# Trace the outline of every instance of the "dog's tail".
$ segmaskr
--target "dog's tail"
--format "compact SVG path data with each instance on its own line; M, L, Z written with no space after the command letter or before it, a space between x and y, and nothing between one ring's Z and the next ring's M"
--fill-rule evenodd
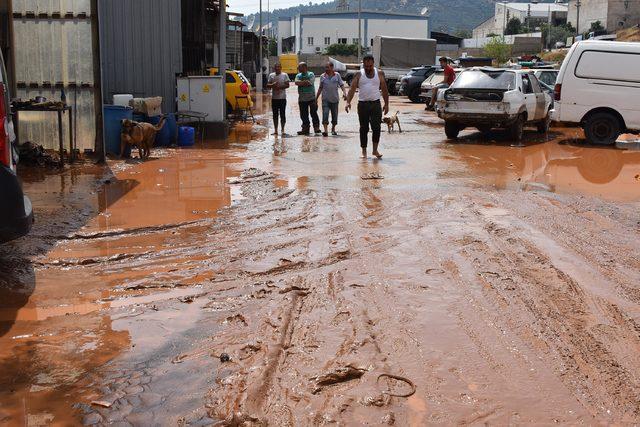
M162 130L164 126L166 121L166 117L164 116L162 116L158 124L158 125L155 126L155 130L158 131Z

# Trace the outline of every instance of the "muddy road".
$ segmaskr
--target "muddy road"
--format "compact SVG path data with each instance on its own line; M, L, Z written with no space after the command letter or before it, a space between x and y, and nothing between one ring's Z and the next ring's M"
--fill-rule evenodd
M31 236L0 248L0 421L10 425L299 425L552 424L640 423L640 145L629 138L612 148L588 147L577 129L554 129L546 136L527 130L524 148L513 147L501 131L484 140L477 130L465 130L457 143L446 142L441 122L422 107L394 97L392 110L399 110L404 133L382 134L383 160L359 159L357 116L342 114L338 137L274 137L263 115L257 124L238 124L227 142L210 141L191 150L155 149L149 162L110 160L106 168L80 164L61 173L22 169L23 181L36 209L37 223ZM288 132L293 134L299 125L294 92L290 93Z

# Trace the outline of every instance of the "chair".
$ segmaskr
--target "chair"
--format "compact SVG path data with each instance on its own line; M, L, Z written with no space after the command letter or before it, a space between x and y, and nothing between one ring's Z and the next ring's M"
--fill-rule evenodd
M254 124L256 121L251 109L250 104L249 95L235 95L235 103L234 114L235 118L241 118L243 122L247 122L246 121L249 114ZM239 101L243 101L242 103ZM243 104L243 106L240 105Z

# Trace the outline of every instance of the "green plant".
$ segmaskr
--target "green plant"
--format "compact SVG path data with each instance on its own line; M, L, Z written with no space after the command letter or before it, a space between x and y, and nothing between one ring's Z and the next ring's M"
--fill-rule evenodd
M358 44L332 44L326 48L326 54L336 56L338 55L343 56L356 56L358 53ZM362 52L366 51L362 47Z
M277 56L277 40L274 38L270 38L268 42L268 51L270 56Z
M504 36L500 36L498 37L494 37L485 45L484 50L485 55L492 58L500 65L506 62L510 59L511 55L511 50L512 46L506 43Z
M524 32L520 19L514 17L514 18L509 19L509 20L506 25L504 33L506 35L520 34Z
M602 26L601 21L597 20L597 21L591 23L590 27L589 32L593 32L598 31L606 29Z
M495 37L497 37L500 35L496 33L490 33L486 36L491 38Z
M571 29L564 25L560 26L553 26L549 28L545 23L542 27L542 35L544 46L549 46L552 48L555 46L556 42L566 42L568 38L573 36L576 33Z

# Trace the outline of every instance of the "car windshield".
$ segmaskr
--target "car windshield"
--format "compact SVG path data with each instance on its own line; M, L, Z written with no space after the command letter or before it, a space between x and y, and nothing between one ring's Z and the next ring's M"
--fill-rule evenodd
M427 79L426 81L431 84L432 83L439 83L444 80L444 73L442 72L436 72Z
M493 89L512 90L516 88L515 73L501 70L467 70L459 75L453 84L451 88L466 89Z
M423 69L413 69L407 74L410 76L421 76L425 74L425 70Z
M542 72L538 77L539 80L544 83L550 86L556 85L555 84L558 72L552 71L554 72Z

